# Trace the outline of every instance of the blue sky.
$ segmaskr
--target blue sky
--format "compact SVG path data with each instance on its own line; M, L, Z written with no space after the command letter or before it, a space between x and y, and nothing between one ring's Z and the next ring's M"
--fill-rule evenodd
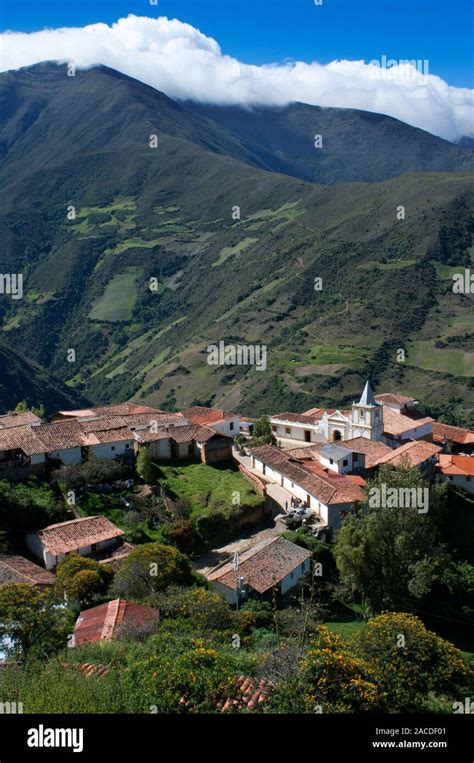
M217 40L224 52L245 62L259 64L292 59L325 63L334 59L377 59L384 54L393 59L429 59L430 73L439 75L450 84L462 87L472 87L474 83L472 43L473 27L473 13L471 0L339 0L323 0L323 7L315 7L312 0L159 0L158 6L150 6L148 0L80 0L74 3L63 0L19 0L15 3L4 0L0 5L0 29L31 32L47 27L80 26L96 22L110 23L129 14L156 16L163 15L189 23Z

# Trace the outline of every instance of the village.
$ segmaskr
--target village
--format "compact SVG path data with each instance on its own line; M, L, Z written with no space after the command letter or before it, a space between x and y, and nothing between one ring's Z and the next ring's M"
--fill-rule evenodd
M382 467L415 466L428 484L446 481L469 494L474 493L474 431L441 423L418 412L419 400L396 393L375 394L368 380L358 399L346 410L312 408L302 413L286 412L271 414L259 420L213 408L197 406L175 413L129 403L57 412L46 422L27 409L0 415L0 478L15 485L32 479L40 484L59 468L66 469L96 460L122 463L129 469L128 478L117 483L122 488L130 488L141 479L135 467L144 453L151 464L203 464L214 470L218 482L223 468L239 474L265 505L265 510L219 548L212 547L192 561L195 571L205 576L209 586L234 608L249 599L283 598L311 575L312 551L283 537L287 529L303 528L318 539L331 543L348 514L360 511L367 483ZM68 555L76 554L115 570L138 546L124 539L125 532L104 515L84 516L76 511L72 519L35 529L26 528L21 538L15 533L16 551L0 554L0 587L14 583L37 587L54 586L56 568ZM70 646L115 638L121 625L154 623L160 616L157 610L118 597L80 612ZM266 443L253 445L252 434L261 421L267 429ZM68 491L64 498L74 507L74 491ZM130 506L123 489L117 502ZM228 495L228 504L235 502L235 494ZM412 505L422 513L428 508Z

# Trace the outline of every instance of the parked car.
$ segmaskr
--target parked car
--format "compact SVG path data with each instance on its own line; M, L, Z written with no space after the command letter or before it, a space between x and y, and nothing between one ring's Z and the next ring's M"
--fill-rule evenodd
M308 518L312 516L313 516L314 512L307 508L301 507L302 508L297 508L295 511L295 515L299 517L307 519Z

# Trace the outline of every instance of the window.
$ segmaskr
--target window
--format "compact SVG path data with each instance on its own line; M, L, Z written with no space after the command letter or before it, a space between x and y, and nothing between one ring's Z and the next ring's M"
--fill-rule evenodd
M291 487L294 488L294 484L295 483L291 482Z
M358 461L358 453L353 453L353 460L354 462Z
M344 459L346 460L343 460L343 467L347 466L348 464L348 459Z
M115 446L111 446L111 451L115 451Z
M331 457L329 460L331 465L332 463L333 465L334 461Z
M272 431L275 432L277 431L277 427L276 425L272 425Z
M291 434L291 428L289 427L285 427L285 433L287 434Z
M290 578L293 579L294 574L293 570L290 575Z
M128 443L126 443L125 448L128 449L130 448L130 444Z
M470 482L471 481L471 477L469 476L467 477L466 478L466 482Z
M311 432L307 430L305 430L304 434L306 443L311 441Z
M230 422L229 426L230 430L233 430L234 428L234 422Z

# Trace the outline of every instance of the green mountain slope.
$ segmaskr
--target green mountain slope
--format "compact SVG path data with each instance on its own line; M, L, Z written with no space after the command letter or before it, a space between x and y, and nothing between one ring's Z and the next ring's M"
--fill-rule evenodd
M262 159L229 131L137 82L100 66L67 79L64 68L48 64L0 76L0 100L6 113L0 135L5 157L0 175L2 272L23 272L26 296L21 300L0 299L0 322L3 341L49 369L72 389L95 402L132 399L171 408L205 401L251 413L352 401L368 373L379 387L397 387L447 411L453 420L467 421L474 416L474 396L470 381L474 356L471 295L453 294L451 273L470 266L472 250L472 177L467 173L409 173L382 182L324 186L249 166ZM246 367L215 367L207 365L207 345L219 342L264 343L268 349L268 369L262 372ZM158 135L158 148L149 147L150 135ZM397 362L397 350L406 350L405 363ZM398 206L405 206L405 220L397 220ZM76 363L68 362L69 349L75 349ZM322 278L322 291L315 291L315 278Z
M267 107L251 108L217 106L188 103L188 108L195 113L208 118L230 132L247 147L250 157L257 156L266 169L284 173L313 182L325 184L359 181L376 182L412 171L472 171L474 167L474 152L469 141L456 145L420 129L412 127L389 116L352 109L326 108L299 103L277 108ZM315 136L322 136L317 149Z
M18 402L25 400L29 406L39 407L43 403L49 413L62 408L72 408L87 404L87 400L72 389L69 388L38 364L31 361L0 342L0 408L2 412L14 409Z

